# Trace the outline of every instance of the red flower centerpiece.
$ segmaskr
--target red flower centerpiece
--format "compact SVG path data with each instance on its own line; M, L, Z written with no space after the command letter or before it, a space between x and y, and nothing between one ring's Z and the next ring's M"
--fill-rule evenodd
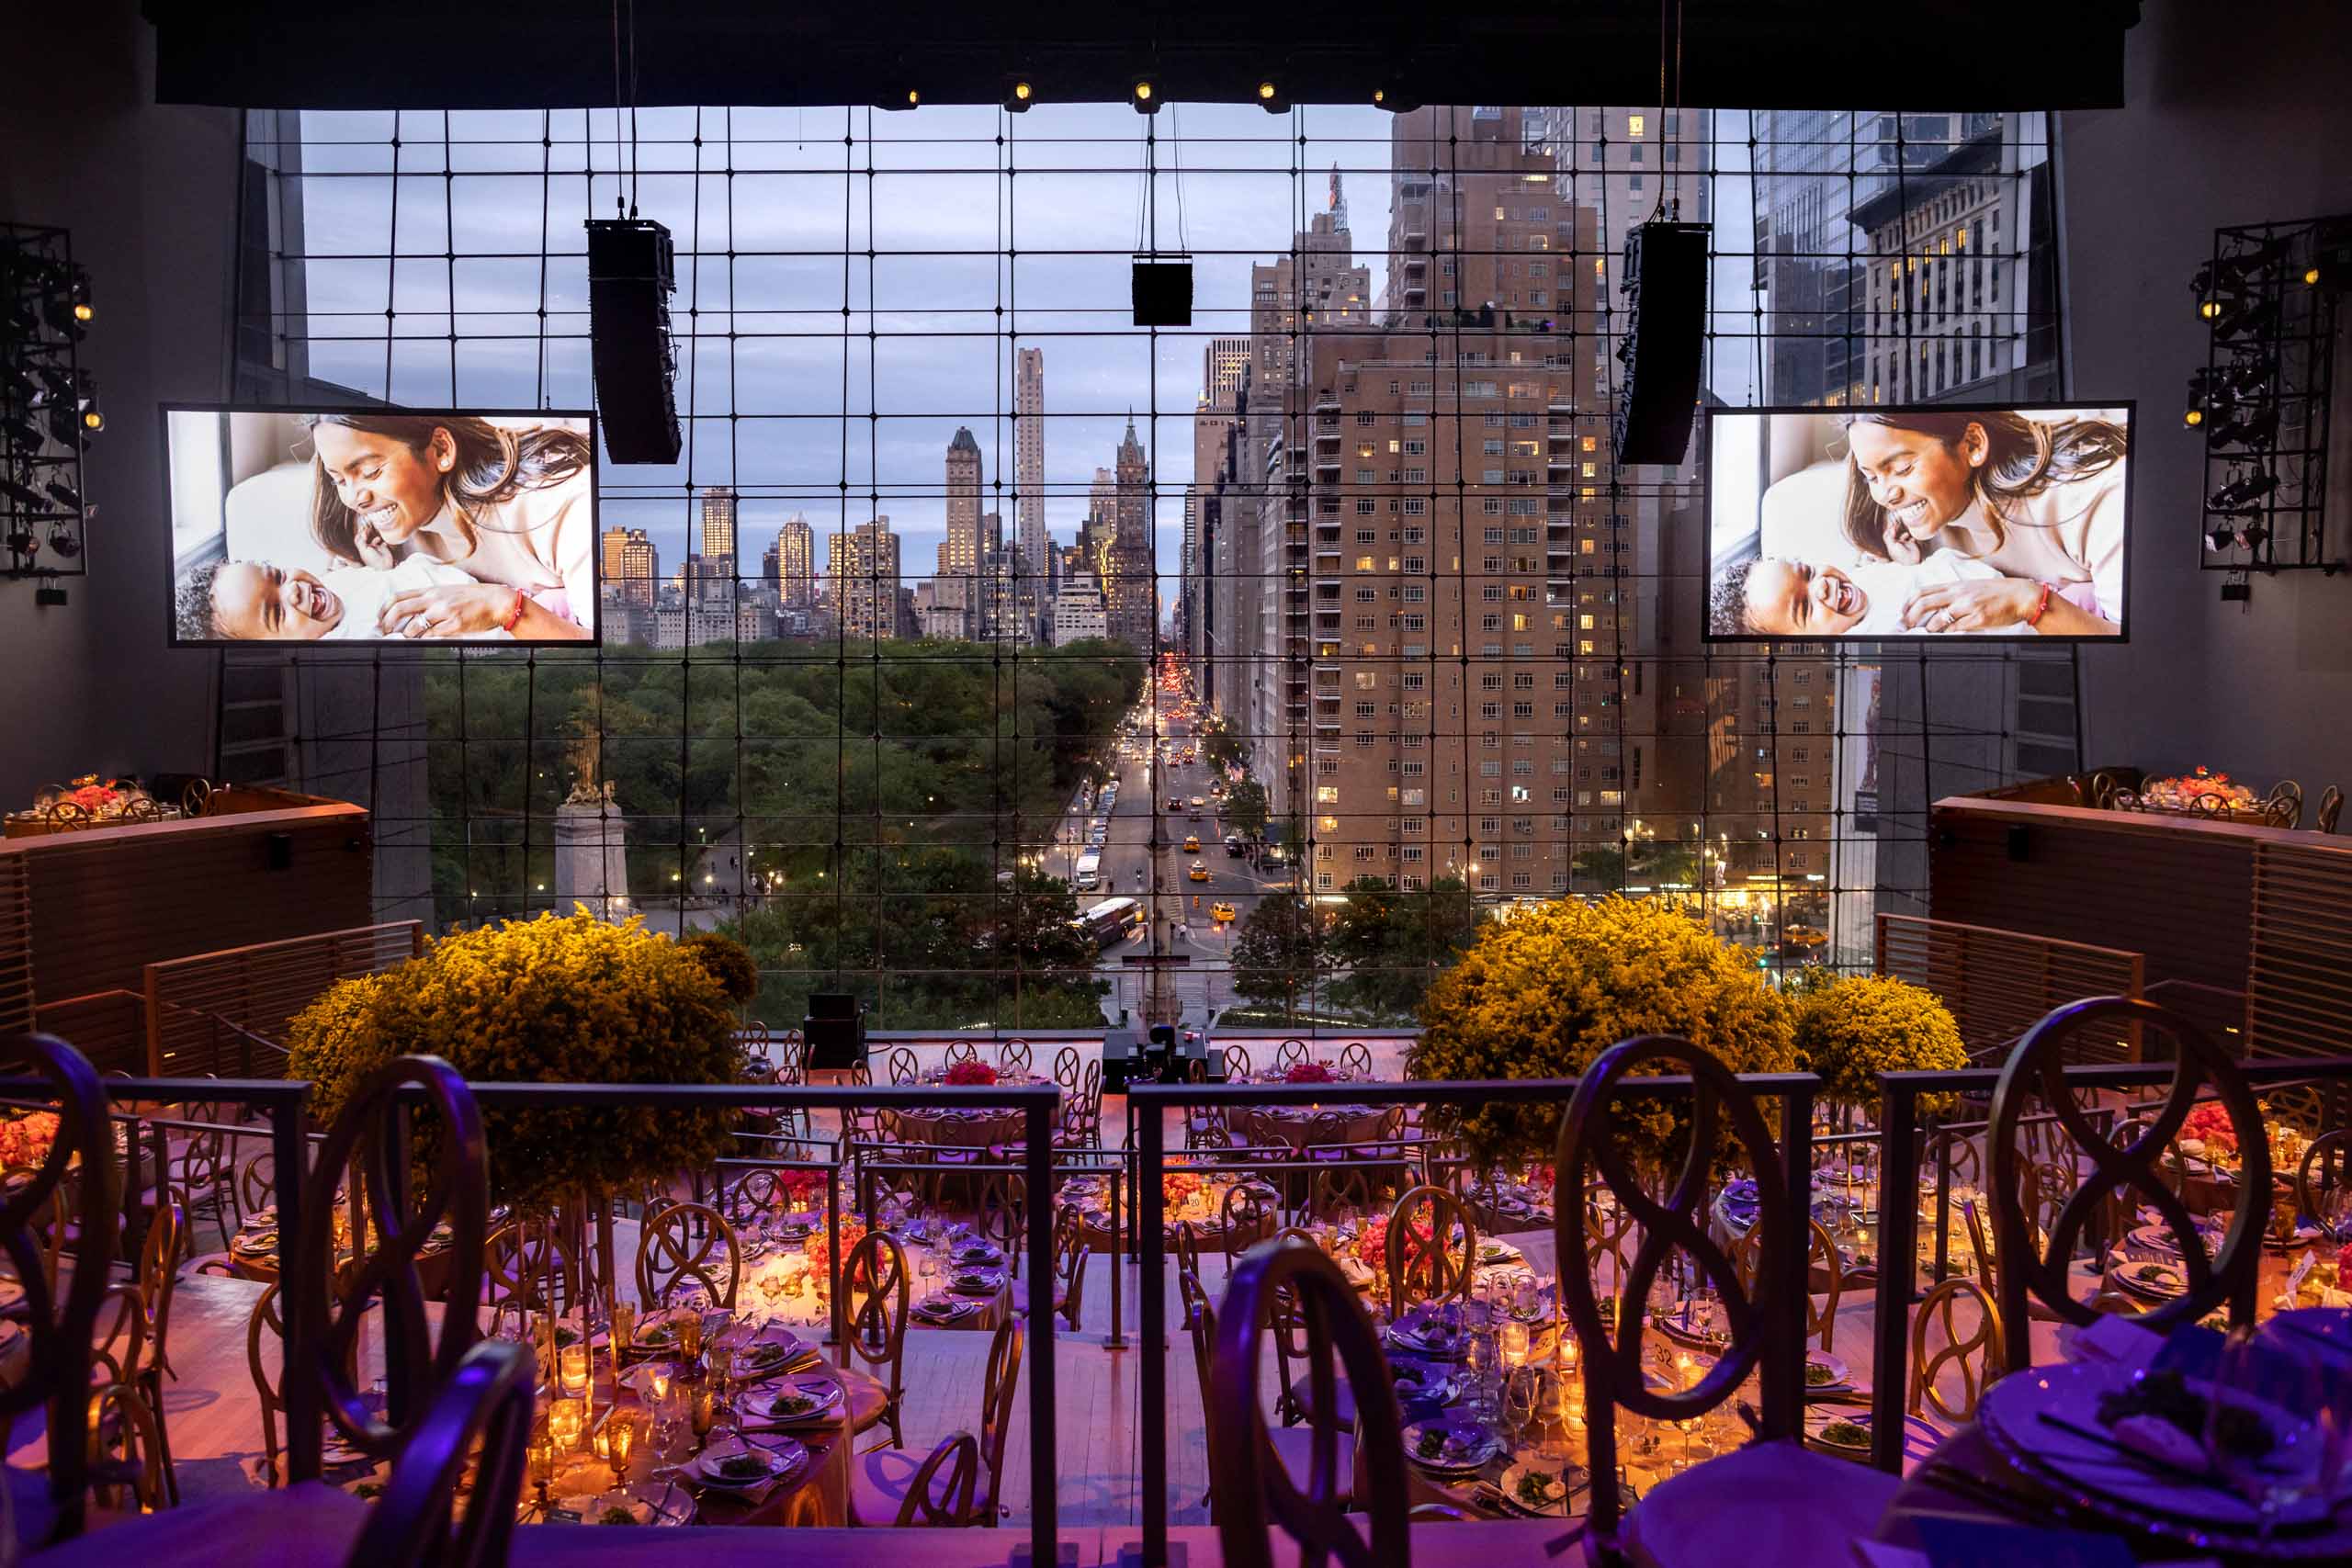
M2216 1152L2236 1155L2238 1148L2237 1135L2225 1107L2217 1102L2208 1101L2195 1106L2183 1122L2182 1133L2183 1137L2201 1140L2209 1158Z
M59 1118L54 1112L34 1111L19 1117L0 1122L0 1167L11 1168L40 1167L48 1158L59 1127Z
M1163 1201L1166 1209L1172 1210L1181 1207L1205 1190L1207 1184L1201 1176L1181 1173L1170 1173L1163 1177Z
M829 1279L831 1267L831 1241L826 1232L820 1229L811 1234L804 1245L804 1254L811 1269L820 1280ZM861 1219L845 1215L840 1222L841 1245L844 1259L854 1253L868 1228Z
M995 1067L976 1058L950 1064L941 1080L947 1087L991 1087L998 1082L999 1075Z
M1288 1084L1328 1084L1337 1081L1331 1069L1323 1064L1310 1060L1298 1063L1290 1067L1284 1075L1284 1082Z
M774 1190L783 1207L795 1208L812 1205L824 1192L826 1179L822 1172L805 1170L786 1170L775 1173Z

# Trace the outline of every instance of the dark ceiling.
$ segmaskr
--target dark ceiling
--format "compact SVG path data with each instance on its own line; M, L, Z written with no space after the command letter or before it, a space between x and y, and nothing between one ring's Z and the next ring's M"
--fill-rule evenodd
M635 17L639 104L901 105L911 89L926 103L998 102L1016 76L1033 82L1040 102L1125 99L1137 73L1151 73L1164 102L1246 102L1270 75L1293 103L1366 102L1385 84L1395 102L1642 104L1660 102L1660 0L1587 0L1539 8L1526 6L1183 4L895 0L801 6L776 0L656 0ZM160 99L168 102L309 108L576 107L615 102L614 0L388 0L351 9L288 0L145 0L158 33ZM2138 0L1907 0L1894 6L1800 0L1682 0L1680 102L1716 107L2056 108L2120 104L2123 31L2138 18Z

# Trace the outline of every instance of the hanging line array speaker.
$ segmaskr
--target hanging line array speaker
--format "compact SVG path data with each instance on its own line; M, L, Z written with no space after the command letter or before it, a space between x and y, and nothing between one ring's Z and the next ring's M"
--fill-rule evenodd
M1688 448L1699 395L1707 295L1708 225L1654 221L1632 229L1627 237L1621 291L1628 297L1629 325L1616 351L1623 369L1612 429L1618 464L1680 464Z
M668 300L674 288L674 253L671 234L664 225L649 220L614 219L587 221L593 369L606 454L616 464L668 464L678 459L681 436L673 389L676 363Z

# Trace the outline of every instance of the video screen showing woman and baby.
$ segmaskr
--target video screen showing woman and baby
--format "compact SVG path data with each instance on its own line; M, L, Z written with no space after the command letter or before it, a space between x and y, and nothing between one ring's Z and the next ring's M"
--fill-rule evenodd
M2036 405L1984 408L1937 406L1713 411L1708 417L1709 586L1705 634L1711 640L1892 640L1949 637L2120 639L2125 636L2131 407Z
M298 411L171 407L164 410L173 564L172 640L179 645L311 641L400 645L453 641L534 645L594 643L597 637L595 440L593 417L585 412L458 412L383 409Z

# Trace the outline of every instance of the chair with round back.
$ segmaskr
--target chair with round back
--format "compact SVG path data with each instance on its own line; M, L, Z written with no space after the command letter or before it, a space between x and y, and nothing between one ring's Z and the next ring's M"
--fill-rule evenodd
M1310 1216L1330 1223L1341 1210L1351 1209L1362 1214L1369 1214L1374 1201L1370 1173L1361 1167L1349 1166L1334 1168L1327 1165L1314 1170L1307 1206Z
M1054 1271L1056 1279L1052 1309L1064 1319L1069 1332L1075 1334L1080 1329L1087 1262L1091 1252L1082 1219L1075 1206L1064 1205L1057 1214L1054 1230Z
M733 1311L742 1273L741 1247L732 1225L715 1209L704 1204L676 1203L646 1220L642 1224L634 1271L640 1302L648 1311L661 1308L681 1287L699 1292L709 1306Z
M116 1244L120 1179L101 1080L85 1056L60 1039L33 1033L0 1048L0 1073L45 1078L58 1121L47 1157L7 1189L0 1209L0 1241L25 1295L18 1313L29 1337L23 1368L0 1393L0 1427L46 1404L49 1461L47 1478L9 1466L2 1475L14 1506L17 1540L30 1547L76 1535L82 1530L87 1468L86 1417L91 1384L93 1331L108 1289L108 1266ZM69 1208L81 1240L69 1284L61 1299L49 1264L47 1237L67 1231ZM69 1168L79 1165L78 1201L64 1184Z
M1441 1303L1466 1296L1474 1284L1476 1243L1475 1221L1466 1203L1454 1192L1433 1185L1410 1189L1399 1197L1389 1216L1385 1237L1385 1263L1392 1321L1418 1303Z
M1598 1280L1603 1257L1611 1260L1612 1289L1621 1288L1631 1267L1632 1247L1635 1247L1635 1221L1633 1212L1614 1202L1606 1182L1596 1179L1586 1184L1583 1200L1585 1232L1588 1247L1586 1261L1588 1275Z
M1622 1553L1656 1564L1721 1563L1753 1550L1753 1523L1733 1499L1782 1490L1815 1498L1804 1522L1818 1547L1805 1559L1792 1541L1791 1560L1831 1561L1855 1535L1870 1533L1897 1483L1895 1478L1805 1450L1795 1440L1802 1430L1804 1289L1793 1203L1784 1185L1769 1178L1784 1167L1753 1092L1708 1052L1679 1038L1644 1035L1604 1050L1582 1074L1563 1121L1555 1166L1560 1190L1587 1192L1595 1179L1638 1226L1641 1237L1613 1299L1604 1301L1586 1270L1567 1269L1561 1275L1562 1302L1581 1349L1588 1409L1588 1465L1596 1476L1616 1474L1618 1411L1661 1422L1694 1421L1735 1398L1750 1375L1759 1375L1763 1434L1770 1439L1696 1465L1658 1485L1628 1515L1614 1486L1594 1488L1589 1520L1593 1546L1606 1561ZM1643 1356L1650 1287L1678 1249L1719 1292L1730 1337L1713 1365L1691 1387L1657 1388L1645 1381ZM1755 1280L1752 1292L1708 1229L1706 1204L1715 1162L1725 1156L1768 1177L1758 1181ZM1688 1075L1690 1096L1676 1106L1681 1148L1669 1168L1644 1178L1624 1144L1625 1118L1656 1100L1623 1089L1624 1080L1654 1075ZM1589 1257L1593 1248L1585 1203L1564 1202L1555 1212L1556 1256Z
M1294 1555L1275 1549L1271 1531L1277 1526L1298 1544L1297 1560L1315 1568L1335 1557L1344 1568L1383 1568L1410 1561L1407 1505L1411 1487L1405 1467L1402 1423L1375 1329L1337 1264L1313 1246L1279 1238L1252 1249L1241 1259L1219 1308L1204 1308L1202 1337L1208 1348L1202 1388L1213 1496L1223 1561L1230 1568L1267 1568ZM1271 1430L1263 1414L1261 1382L1265 1364L1262 1345L1276 1292L1286 1293L1302 1328L1311 1415L1306 1427ZM1340 1428L1340 1376L1351 1391L1359 1427L1352 1440ZM1360 1503L1367 1516L1362 1529L1346 1510Z
M1252 1075L1251 1057L1247 1048L1238 1043L1221 1046L1226 1063L1227 1081L1232 1082L1247 1081Z
M446 1253L446 1299L469 1303L482 1300L488 1207L488 1153L479 1110L461 1076L441 1057L397 1057L360 1086L343 1107L304 1179L298 1258L330 1258L335 1195L345 1172L354 1171L378 1235L376 1247L336 1274L340 1295L332 1304L319 1292L297 1291L289 1299L300 1322L293 1339L305 1354L284 1370L285 1379L305 1379L346 1444L370 1458L387 1461L399 1455L481 1334L472 1312L441 1314L437 1343L416 1260L446 1218L450 1229ZM432 1118L435 1154L424 1198L415 1199L417 1175L400 1129L419 1115ZM354 1376L362 1327L385 1351L384 1397L379 1407ZM317 1435L289 1431L288 1444L295 1451Z
M848 1348L869 1367L887 1369L885 1404L858 1428L862 1431L878 1424L888 1427L892 1448L902 1449L903 1348L908 1323L910 1283L905 1254L897 1240L886 1232L872 1231L859 1240L841 1271L842 1287L850 1299L846 1320Z
M1251 1180L1237 1181L1225 1190L1220 1208L1220 1233L1229 1275L1239 1254L1262 1239L1273 1224L1276 1197L1269 1190Z
M944 1064L949 1066L978 1062L979 1058L977 1044L967 1040L956 1040L949 1043L944 1052Z
M1992 1293L1973 1278L1956 1275L1935 1286L1914 1310L1910 1334L1912 1374L1906 1408L1916 1416L1925 1404L1953 1424L1973 1420L1982 1395L2004 1371L2000 1310ZM1946 1399L1939 1385L1945 1364L1956 1366L1962 1392L1957 1404ZM1973 1303L1978 1313L1973 1331L1962 1333L1955 1312L1962 1302ZM1944 1343L1931 1353L1928 1348L1929 1330L1939 1322Z
M1073 1045L1064 1045L1057 1050L1053 1060L1052 1077L1067 1096L1079 1089L1081 1066L1080 1052Z
M1025 1040L1015 1038L1000 1043L998 1049L998 1069L1001 1076L1018 1074L1024 1077L1034 1072L1032 1046Z
M273 1359L280 1355L285 1332L277 1303L280 1282L271 1281L255 1301L248 1319L246 1341L249 1371L255 1388L264 1438L264 1475L266 1486L276 1487L283 1479L278 1416L283 1408L282 1365L274 1372L265 1356L266 1349Z
M854 1460L851 1507L854 1523L869 1527L912 1528L953 1528L970 1521L980 1459L980 1443L969 1430L959 1430L943 1438L920 1462L899 1450L876 1450ZM887 1467L902 1473L869 1477L869 1472Z
M1273 1070L1278 1073L1287 1072L1290 1068L1311 1060L1311 1052L1306 1042L1295 1038L1283 1040L1275 1052L1272 1062Z
M2352 1128L2336 1128L2312 1140L2306 1149L2294 1179L2298 1213L2319 1225L2329 1239L2340 1245L2352 1240Z
M2256 1100L2227 1052L2188 1018L2152 1002L2115 997L2086 999L2057 1009L2027 1031L2004 1065L1992 1099L1988 1194L1993 1209L2005 1366L2014 1371L2031 1366L2028 1302L2036 1299L2064 1321L2087 1327L2100 1314L2070 1293L2067 1272L2077 1244L2118 1190L2131 1189L2160 1213L2188 1275L2185 1292L2147 1314L2148 1325L2162 1333L2227 1304L2233 1324L2251 1324L2256 1305L2256 1274L2273 1193L2267 1144ZM2172 1080L2153 1122L2120 1147L2101 1133L2067 1085L2064 1071L2065 1049L2078 1032L2107 1040L2132 1024L2170 1036L2175 1048ZM2237 1189L2246 1197L2235 1209L2217 1257L2211 1258L2188 1209L2162 1178L2158 1164L2203 1090L2210 1088L2225 1110L2244 1158ZM2093 1168L2058 1206L2039 1246L2026 1203L2027 1160L2018 1145L2018 1124L2034 1097L2053 1114Z
M174 1505L180 1497L164 1416L163 1381L169 1367L167 1350L170 1311L185 1229L184 1211L176 1201L165 1201L152 1213L136 1279L110 1285L103 1301L115 1306L105 1330L96 1337L95 1360L107 1371L109 1381L126 1385L138 1398L153 1439L148 1450L158 1466L163 1495Z
M1373 1058L1368 1045L1362 1042L1352 1042L1341 1049L1338 1058L1338 1066L1342 1076L1357 1081L1368 1081L1374 1075Z
M2345 793L2335 784L2329 784L2323 790L2315 819L2315 830L2331 836L2336 832L2345 799Z
M895 1086L913 1085L920 1077L918 1060L913 1051L904 1045L891 1048L886 1059L886 1067L889 1082Z
M103 1514L149 1515L176 1504L177 1496L159 1418L146 1396L130 1383L111 1381L91 1393L86 1461L92 1479L91 1497Z
M563 1313L577 1296L577 1271L570 1256L563 1227L549 1214L513 1218L486 1238L484 1261L492 1318L490 1332L498 1335L511 1315L518 1327L532 1313Z

